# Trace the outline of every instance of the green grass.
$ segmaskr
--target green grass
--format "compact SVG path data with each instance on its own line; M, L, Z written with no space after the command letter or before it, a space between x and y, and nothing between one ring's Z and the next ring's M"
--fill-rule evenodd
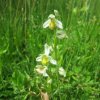
M100 17L99 10L100 0L15 0L0 0L0 100L40 100L41 98L40 92L47 92L49 96L50 100L99 100L100 96ZM50 84L46 83L47 79L35 73L34 69L37 64L36 57L44 51L44 44L47 43L53 46L54 42L54 31L47 29L43 29L42 25L46 21L49 14L53 13L54 9L58 10L60 15L60 19L62 22L68 38L61 40L57 40L56 44L58 47L57 53L57 57L58 65L56 66L49 66L49 69L53 70L57 70L61 65L66 71L66 78L61 77L56 73L50 73L50 78L54 81ZM55 49L52 55L55 59ZM88 5L88 11L86 9Z

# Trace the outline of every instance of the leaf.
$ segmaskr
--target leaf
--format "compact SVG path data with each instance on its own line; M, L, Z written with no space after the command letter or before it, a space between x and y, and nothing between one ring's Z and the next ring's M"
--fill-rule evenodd
M81 69L81 67L74 67L73 70L75 73L80 73Z
M2 79L2 63L0 61L0 82Z
M12 83L13 87L15 90L18 89L22 90L24 87L25 79L25 75L18 70L17 69L14 73L13 71L12 79Z
M92 77L88 76L86 78L86 82L89 82L91 78Z

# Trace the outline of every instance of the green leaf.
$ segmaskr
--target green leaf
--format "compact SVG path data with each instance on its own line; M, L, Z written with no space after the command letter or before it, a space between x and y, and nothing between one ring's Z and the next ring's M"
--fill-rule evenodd
M12 82L13 86L15 89L16 90L18 88L20 90L24 88L25 77L23 73L18 70L14 71L16 72L13 72L12 78Z

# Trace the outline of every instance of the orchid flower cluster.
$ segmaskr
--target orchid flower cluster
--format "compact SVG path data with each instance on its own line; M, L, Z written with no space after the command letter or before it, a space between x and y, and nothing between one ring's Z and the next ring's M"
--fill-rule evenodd
M48 69L48 67L47 67L49 64L50 63L54 65L57 65L57 61L52 58L52 56L50 56L51 50L52 52L52 47L50 46L47 45L49 44L45 44L44 47L44 53L39 55L36 59L37 62L40 62L40 65L37 65L35 70L40 74L42 74L44 76L48 76L47 72L46 72Z
M41 54L36 58L37 64L35 68L35 70L36 72L44 77L50 77L48 73L48 69L51 68L48 66L52 66L52 65L56 67L59 66L56 60L51 56L51 52L53 51L53 47L48 45L47 42L44 46L44 53ZM43 27L44 28L48 28L52 30L56 30L56 37L60 39L62 39L66 37L66 34L63 30L63 26L61 21L56 18L56 17L58 13L58 11L54 10L55 16L54 14L50 14L48 17L47 21L44 22ZM62 77L66 77L66 72L63 67L59 67L59 70L57 67L59 75L64 76ZM48 83L52 81L50 80L49 80Z
M47 20L44 22L43 27L44 28L48 28L52 30L56 30L56 36L59 40L60 39L68 38L68 36L67 36L65 31L63 30L63 26L61 21L56 18L57 16L58 18L59 14L57 10L54 10L54 13L56 14L51 14L49 15Z
M50 56L51 51L53 51L52 46L50 46L47 44L45 44L44 47L44 53L39 55L36 59L37 62L39 62L38 66L37 64L35 70L38 74L45 76L43 77L49 77L48 73L47 72L47 71L49 67L48 68L49 64L51 64L57 66L57 61L55 59L54 60L52 56ZM64 69L62 68L64 67L60 67L58 72L59 72L60 75L66 77L66 73Z
M63 29L62 22L56 19L55 16L56 15L50 14L47 21L45 23L44 21L43 28L47 28L48 27L52 30L56 28Z

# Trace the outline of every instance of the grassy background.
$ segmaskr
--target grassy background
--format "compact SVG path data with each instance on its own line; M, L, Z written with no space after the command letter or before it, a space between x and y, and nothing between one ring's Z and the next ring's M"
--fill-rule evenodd
M90 100L88 99L98 100L100 97L100 61L100 10L99 12L100 4L100 0L15 0L0 0L0 99L4 100L9 99L9 100L14 99L19 99L22 94L23 96L23 93L19 92L14 93L14 88L12 84L13 74L13 72L19 71L17 73L21 74L20 76L27 72L30 76L34 77L33 72L34 74L34 67L36 66L36 62L35 60L39 53L43 51L43 46L46 42L50 44L52 40L52 38L53 32L47 29L46 30L42 28L42 24L47 18L49 14L53 13L54 8L55 9L59 11L61 19L67 34L69 38L64 40L58 41L58 43L61 47L59 51L59 55L58 60L59 58L61 62L60 65L64 67L66 70L68 74L68 78L70 78L70 81L63 86L66 86L57 93L58 94L53 95L54 91L52 90L48 90L48 92L50 92L52 100L67 100L65 99L72 100L77 100L75 99L84 100ZM18 83L14 82L18 85L17 89L18 88L22 87L21 82ZM71 73L70 72L74 74L75 73L74 77L69 75ZM15 75L14 79L17 80L17 75ZM79 87L83 86L83 90ZM88 6L88 10L86 10L87 8L87 4ZM89 85L91 81L92 85ZM55 88L55 86L51 87ZM63 97L60 96L63 95Z

